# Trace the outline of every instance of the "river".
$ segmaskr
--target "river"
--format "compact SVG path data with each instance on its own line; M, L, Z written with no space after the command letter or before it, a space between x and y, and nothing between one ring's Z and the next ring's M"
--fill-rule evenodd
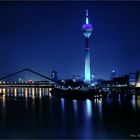
M0 89L0 92L4 93L0 100L0 138L34 138L41 139L39 138L58 139L92 139L113 139L117 138L119 139L136 138L140 138L140 96L135 97L135 95L130 99L123 98L119 97L114 99L109 97L104 99L82 100L75 100L61 99L51 96L50 89L40 88L8 88L6 89Z

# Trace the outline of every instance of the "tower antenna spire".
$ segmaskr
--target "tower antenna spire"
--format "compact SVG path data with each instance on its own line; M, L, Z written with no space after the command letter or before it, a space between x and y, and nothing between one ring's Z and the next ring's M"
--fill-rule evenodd
M86 17L88 17L88 10L86 8Z
M89 24L88 14L88 10L86 10L86 24Z

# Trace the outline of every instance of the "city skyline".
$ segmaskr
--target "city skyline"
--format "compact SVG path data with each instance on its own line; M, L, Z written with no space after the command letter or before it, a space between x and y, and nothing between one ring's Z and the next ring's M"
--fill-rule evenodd
M139 25L140 21L140 2L96 2L91 2L0 2L0 15L1 19L0 28L1 53L0 60L1 67L0 72L0 76L2 77L7 74L17 71L24 68L30 68L35 70L48 76L50 76L52 70L58 71L58 78L65 78L73 76L71 75L79 74L84 78L84 38L82 34L82 25L85 19L85 10L88 9L90 14L89 15L90 21L93 25L93 35L90 39L91 53L91 74L95 74L96 78L108 79L113 69L118 75L129 74L127 73L135 72L140 68L139 59L140 44L138 39L140 31Z

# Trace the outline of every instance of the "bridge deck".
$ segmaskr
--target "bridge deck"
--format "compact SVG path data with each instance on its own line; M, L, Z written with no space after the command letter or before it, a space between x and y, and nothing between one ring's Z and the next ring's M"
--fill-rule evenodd
M38 87L42 88L40 87L45 88L52 88L54 86L52 85L45 85L41 84L43 85L39 84L0 84L0 88L4 88L13 87Z

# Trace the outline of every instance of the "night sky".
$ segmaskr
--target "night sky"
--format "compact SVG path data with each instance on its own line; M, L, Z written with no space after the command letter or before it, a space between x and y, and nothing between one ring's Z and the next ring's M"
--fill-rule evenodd
M90 39L91 55L91 74L94 74L98 78L110 78L111 71L115 69L118 76L137 71L140 67L140 2L120 2L122 1L114 2L97 2L93 1L87 2L48 2L0 2L0 78L6 75L25 68L29 68L50 77L51 70L54 70L58 72L58 78L67 78L73 75L79 74L84 78L84 54L85 40L83 35L82 26L85 22L85 10L89 9L89 21L93 26L93 32Z

